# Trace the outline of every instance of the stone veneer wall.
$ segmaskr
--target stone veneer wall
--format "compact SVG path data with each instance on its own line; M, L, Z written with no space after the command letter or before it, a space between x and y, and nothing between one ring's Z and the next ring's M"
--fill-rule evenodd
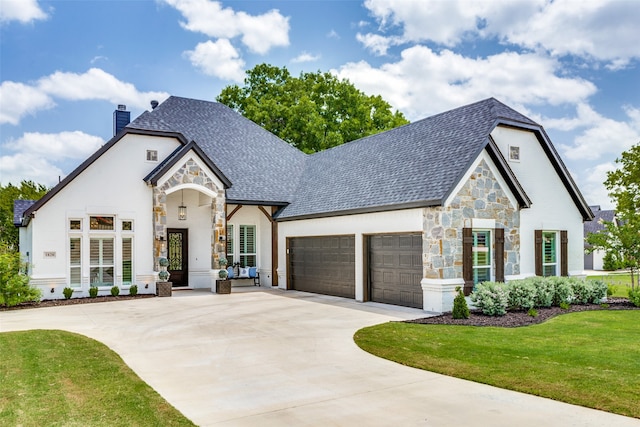
M199 185L217 194L211 205L211 269L219 268L218 259L225 256L226 246L225 241L220 241L220 236L226 236L225 211L225 193L224 188L218 188L215 183L194 160L189 159L173 176L162 185L153 189L154 204L153 208L154 220L154 240L155 244L154 257L166 256L166 245L162 245L161 237L166 243L167 190L176 186L187 183Z
M425 208L423 223L424 236L423 251L423 274L426 279L462 279L462 228L471 226L472 219L495 219L495 228L505 228L504 276L520 274L519 250L520 244L519 223L520 217L518 209L512 206L506 194L483 159L478 165L462 188L456 195L449 206L443 207Z

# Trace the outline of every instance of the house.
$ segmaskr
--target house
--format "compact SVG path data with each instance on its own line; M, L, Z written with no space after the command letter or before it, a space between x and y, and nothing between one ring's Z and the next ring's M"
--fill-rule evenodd
M602 210L600 205L589 206L594 214L594 218L590 221L584 221L584 238L586 239L589 234L601 232L605 229L604 221L615 223L617 225L615 210ZM601 250L596 250L590 253L585 252L584 259L584 265L586 270L604 270L604 261L605 251ZM585 251L591 247L585 241L584 245Z
M487 280L501 281L536 275L583 275L583 223L594 217L542 126L493 98L451 110L404 126L311 155L304 154L222 104L173 96L121 128L125 107L115 111L116 135L40 200L16 215L21 229L21 251L30 264L31 283L42 288L49 298L61 297L64 286L73 287L76 296L86 296L92 283L104 294L114 284L124 289L136 282L140 292L155 293L159 256L168 256L173 286L209 289L217 277L220 258L260 269L261 285L334 295L361 301L372 301L421 308L429 312L449 311L458 285L468 294L476 283Z

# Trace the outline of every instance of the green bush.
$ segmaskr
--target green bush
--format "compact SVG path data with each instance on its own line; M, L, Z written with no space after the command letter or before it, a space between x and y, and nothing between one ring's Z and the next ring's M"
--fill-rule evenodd
M469 319L470 312L463 292L460 287L456 287L457 296L454 298L453 307L453 312L452 314L454 319Z
M110 290L111 295L115 297L118 296L120 291L118 286L113 286Z
M97 297L98 293L98 287L94 286L91 286L89 289L89 295L92 299L93 298Z
M608 285L607 286L607 296L610 297L616 293L618 288L618 286L610 284Z
M591 300L592 296L592 287L590 282L583 280L576 280L570 282L572 287L573 293L573 302L577 304L587 304Z
M555 293L555 283L544 278L540 277L533 277L526 280L530 280L534 286L536 290L535 303L535 307L550 307L553 305Z
M608 294L608 286L604 281L600 280L588 280L591 284L591 297L589 302L596 304L599 304Z
M607 251L603 258L603 269L606 271L614 271L623 268L624 263L620 261L616 255L612 251Z
M508 288L504 283L494 282L484 282L477 285L474 291L471 295L471 299L476 307L481 310L485 314L491 316L501 316L505 314L508 306Z
M518 280L507 283L508 295L508 305L511 309L522 310L527 310L534 307L536 298L537 291L534 283L530 280Z
M66 299L70 299L73 293L73 289L69 287L65 287L63 290L63 294L65 298Z
M132 296L133 296L137 295L138 291L138 289L137 285L131 285L129 289L129 295Z
M568 310L570 306L571 305L567 302L561 302L559 305L560 308L564 310Z
M534 308L530 308L527 313L530 317L534 317L534 318L538 316L538 311Z
M635 289L629 288L628 293L628 297L630 302L634 304L636 307L640 307L640 287L636 287Z
M24 302L39 301L41 297L41 291L38 289L29 285L29 277L21 271L24 267L20 254L13 251L3 251L0 255L0 306L14 306Z
M572 284L567 278L561 277L554 277L548 277L544 280L547 280L553 286L554 290L553 305L556 306L561 306L562 303L566 303L569 304L573 302L573 297L574 293Z

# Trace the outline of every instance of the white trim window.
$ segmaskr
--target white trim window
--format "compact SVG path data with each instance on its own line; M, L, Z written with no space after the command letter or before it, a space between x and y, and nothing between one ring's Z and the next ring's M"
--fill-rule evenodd
M122 276L122 284L126 286L131 285L135 283L134 276L133 253L133 237L122 237L122 268L121 272Z
M69 241L69 286L73 288L77 288L81 287L82 267L82 238L79 236L70 236Z
M107 237L97 238L93 237L89 239L90 245L89 257L90 259L90 281L92 286L105 287L112 287L114 284L114 237Z
M240 265L244 267L257 267L256 234L256 225L239 225L239 257Z
M547 277L550 276L558 276L558 233L556 232L543 231L542 236L542 262L543 276Z
M491 230L472 230L473 242L472 250L473 262L473 278L474 284L491 281L491 261L492 257L491 252Z

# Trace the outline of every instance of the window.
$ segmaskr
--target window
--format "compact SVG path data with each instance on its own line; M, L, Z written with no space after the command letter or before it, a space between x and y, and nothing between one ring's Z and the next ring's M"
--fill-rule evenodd
M132 238L122 238L122 277L123 285L131 285L133 281L132 248Z
M557 276L557 232L542 232L542 262L543 276Z
M90 230L114 230L114 217L110 216L90 216Z
M256 226L252 225L240 225L239 230L240 231L239 236L239 259L241 266L256 266L256 244L255 240L256 232Z
M158 154L157 150L147 150L146 153L146 159L147 161L156 162L158 161Z
M473 279L474 285L482 282L491 280L491 238L489 230L472 230L473 244L472 248L473 266Z
M96 286L114 286L114 238L90 238L90 271L91 285Z
M81 220L73 220L73 219L69 221L69 229L72 230L77 231L81 230Z
M520 151L519 146L509 146L509 160L519 162L520 160Z
M122 230L125 231L133 231L133 228L132 221L122 221Z
M228 265L234 265L234 225L227 225L226 246Z
M70 242L69 251L70 256L69 259L69 287L81 287L81 238L77 237L73 237L68 241Z

